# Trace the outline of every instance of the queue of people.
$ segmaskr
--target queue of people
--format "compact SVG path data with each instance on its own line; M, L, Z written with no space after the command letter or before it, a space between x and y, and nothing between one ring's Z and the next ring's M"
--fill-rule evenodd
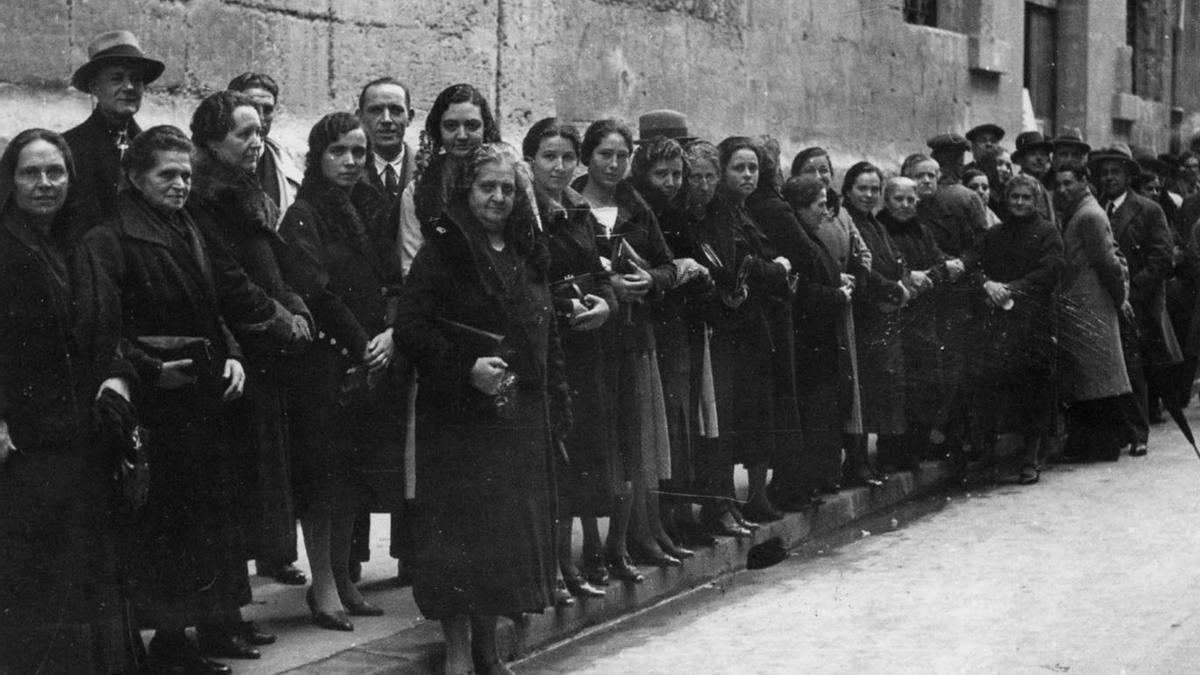
M385 613L357 589L372 513L391 513L391 553L421 612L444 627L447 673L509 673L496 646L496 619L604 597L608 586L643 582L649 569L675 567L721 537L749 538L763 523L815 508L844 488L881 486L890 474L935 458L1030 486L1048 461L1093 461L1145 455L1156 412L1187 406L1200 345L1195 276L1200 268L1196 156L1150 157L1120 144L1094 152L1077 134L1020 133L1010 159L996 124L931 138L928 153L897 159L897 174L863 160L838 173L827 150L807 147L788 162L770 136L732 136L715 143L690 135L684 114L662 109L640 116L637 134L621 119L599 119L582 130L553 116L534 123L519 143L505 142L483 92L465 83L437 95L416 149L403 141L413 113L410 87L389 76L365 84L355 112L330 112L312 126L302 168L268 135L281 92L269 74L244 73L198 104L188 133L169 125L140 129L135 120L145 87L164 70L126 31L99 36L71 82L97 100L93 115L70 132L26 129L0 155L0 529L0 671L231 673L218 659L252 659L277 638L240 615L251 599L248 560L260 575L303 587L313 624L340 632ZM733 478L738 463L748 472L749 492L739 500ZM574 559L573 519L582 523L582 557ZM300 523L311 581L297 563Z

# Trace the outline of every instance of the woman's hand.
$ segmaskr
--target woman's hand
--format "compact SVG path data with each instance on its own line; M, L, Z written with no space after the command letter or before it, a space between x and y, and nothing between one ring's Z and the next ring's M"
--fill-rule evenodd
M127 402L131 400L131 389L129 384L124 378L118 377L110 377L102 382L97 392L96 398L99 399L105 390L108 389L113 391Z
M163 362L161 372L156 383L157 389L172 390L195 382L197 378L185 371L194 364L193 359L184 359L180 360Z
M389 365L394 353L393 328L388 328L373 338L368 344L364 353L363 361L370 371L373 372L384 369Z
M507 371L507 363L499 357L482 357L476 360L470 372L471 384L480 391L490 396L494 396L498 393L501 382Z
M991 307L1001 308L1008 302L1011 297L1011 293L1006 285L1002 283L988 280L983 285L983 289L986 295L986 304Z
M12 442L8 426L6 420L0 420L0 467L2 467L11 453L19 451Z
M292 342L300 347L306 347L312 344L312 328L309 324L309 321L300 315L293 315Z
M570 321L571 330L584 331L593 330L604 324L610 314L611 309L606 301L601 297L591 294L586 294L582 301L572 301L578 303Z
M932 288L933 282L927 271L911 271L909 274L909 283L915 292L921 293Z
M958 279L965 270L965 266L961 259L956 259L947 260L945 264L948 274L949 280L954 281Z
M842 273L840 276L843 287L848 287L853 289L857 286L857 281L855 276L850 274Z
M229 380L229 384L223 395L223 402L230 402L241 397L244 391L244 386L246 377L245 372L240 362L234 359L226 359L223 373L223 378Z
M792 269L792 266L790 262L787 258L782 256L777 256L772 262L779 265L783 267L786 273L790 273Z
M612 283L617 299L625 303L640 302L649 291L652 278L650 274L636 265L636 263L630 263L636 272L623 274L613 274Z
M686 284L696 279L702 279L710 277L708 269L691 258L680 258L673 261L676 271L676 287Z

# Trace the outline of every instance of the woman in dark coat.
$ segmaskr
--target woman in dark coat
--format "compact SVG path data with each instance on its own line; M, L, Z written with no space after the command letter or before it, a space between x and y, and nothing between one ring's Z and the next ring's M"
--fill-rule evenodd
M628 543L632 543L640 558L661 566L680 566L680 560L664 552L655 538L644 536L649 529L646 502L662 480L671 477L669 435L650 304L659 301L676 281L676 268L653 212L628 181L623 180L633 148L632 132L622 122L610 119L596 121L586 129L581 149L588 172L571 185L586 200L602 229L597 251L611 266L610 278L619 305L611 339L606 344L610 353L608 379L618 384L616 420L621 469L614 478L613 510L603 561L612 577L637 583L644 579L630 559ZM585 576L598 581L604 578L596 560L585 561ZM620 253L624 245L641 258L644 266ZM630 532L630 517L639 519L646 527Z
M312 317L302 299L283 283L271 244L279 240L274 227L280 216L278 208L259 182L255 170L262 146L262 127L256 103L242 94L223 90L206 98L194 113L191 126L192 140L196 144L192 192L186 208L204 234L226 246L253 282L294 315L299 333L311 337ZM242 500L249 558L256 559L259 574L302 586L308 578L292 564L297 558L296 526L291 483L291 454L286 427L283 354L276 348L244 333L236 335L246 356L247 378L246 395L232 407L239 443L248 447L238 492Z
M858 162L847 171L843 183L844 208L853 221L872 257L871 268L860 273L854 305L854 316L864 432L848 447L844 471L846 483L852 485L878 485L881 478L872 467L867 455L867 434L875 433L886 445L890 438L904 433L904 392L902 343L895 329L894 315L910 298L910 290L900 281L907 275L903 262L887 231L873 213L879 205L883 181L881 170L868 162Z
M787 258L778 255L746 211L745 201L759 184L760 146L747 137L730 137L718 144L721 181L697 237L712 253L709 265L718 291L709 317L713 330L711 346L721 441L730 460L746 465L751 477L749 504L766 513L766 467L774 455L778 433L775 411L775 396L788 393L777 391L777 381L772 371L776 364L771 356L777 348L769 322L769 303L789 298L788 273L792 267Z
M369 148L357 118L347 113L334 113L321 118L309 133L306 176L280 227L277 257L284 280L304 299L316 322L315 346L298 362L289 398L295 469L296 497L313 579L307 598L315 624L332 630L353 630L345 614L376 617L383 611L363 599L349 575L350 540L356 511L360 506L388 512L400 507L404 488L398 472L403 444L401 389L388 372L395 351L393 336L394 304L390 295L399 269L392 250L371 240L366 225L380 196L360 180ZM389 480L370 480L381 475Z
M89 251L68 239L76 213L73 194L74 167L65 141L57 133L32 128L17 135L0 158L0 336L0 609L0 670L16 673L136 673L144 651L131 615L119 559L119 532L115 523L109 482L114 460L92 426L93 419L126 422L111 428L114 433L129 434L135 414L128 400L136 377L128 363L118 356L119 318L104 301L108 290Z
M978 324L981 339L974 344L991 347L972 375L990 396L985 408L996 420L996 431L1022 435L1024 443L1018 482L1029 485L1038 481L1039 449L1044 439L1056 432L1056 405L1053 363L1055 332L1051 317L1055 310L1051 300L1065 263L1063 242L1056 227L1038 213L1036 206L1040 185L1028 176L1016 176L1005 186L1007 220L985 233L978 262L977 281L983 295Z
M806 444L803 463L795 467L799 475L782 484L791 486L795 496L801 499L839 492L843 435L853 400L853 371L850 356L854 346L846 326L847 316L855 286L854 276L841 274L839 264L815 233L827 217L827 189L823 182L811 176L789 178L781 192L802 228L803 245L798 248L793 270L797 279L795 309L795 344L800 412ZM790 475L776 471L772 486Z
M131 188L118 195L118 218L107 227L93 228L86 237L119 289L119 308L128 356L150 394L142 399L142 419L149 432L149 455L154 458L148 501L140 523L139 540L132 556L138 566L141 619L157 628L149 655L161 668L184 667L193 672L221 672L224 666L203 660L185 636L184 627L197 624L218 634L234 631L240 622L239 607L251 601L238 517L232 509L239 458L231 442L225 404L241 396L245 379L240 350L231 330L258 334L280 346L297 341L293 316L249 281L223 247L208 240L183 208L188 196L192 145L177 128L166 126L149 129L136 138L122 161ZM162 336L189 341L191 346L173 346L156 339Z
M876 217L887 232L906 271L904 281L912 293L912 300L898 316L894 336L902 341L904 357L904 411L906 431L903 439L881 439L876 460L885 470L916 468L931 444L931 431L945 429L947 421L945 403L958 381L959 369L952 368L945 349L953 342L948 339L945 326L938 320L938 313L959 300L945 284L963 272L962 264L943 253L929 229L923 223L917 211L917 185L911 178L893 177L887 180L883 192L884 208Z
M790 510L804 510L814 505L811 496L813 483L804 470L809 460L800 418L795 345L797 327L794 323L794 297L772 297L766 304L767 316L775 349L772 353L772 372L775 378L775 396L776 452L772 459L774 475L769 493L774 501ZM781 194L778 149L778 143L768 137L763 146L758 186L746 201L747 211L779 255L787 259L793 271L813 258L812 243ZM752 519L771 520L782 516L768 502L752 503L745 514Z
M524 139L523 152L531 167L540 218L545 228L551 261L548 271L566 366L566 374L574 407L582 412L564 442L566 453L557 466L558 507L557 558L568 592L579 597L604 597L604 591L596 588L583 578L572 557L572 519L579 516L584 531L583 556L584 560L600 555L601 547L597 518L608 515L617 454L613 416L615 388L605 377L608 357L604 347L611 310L616 304L608 274L603 268L596 246L598 227L584 199L567 185L578 163L581 140L575 127L547 117L532 126Z
M425 229L426 242L414 261L400 305L397 332L401 349L413 358L422 379L417 401L418 501L423 530L432 536L421 538L413 594L424 617L441 621L447 645L447 673L479 672L506 673L495 646L496 616L542 611L550 602L554 575L554 481L552 437L565 438L569 432L570 404L547 277L549 253L534 220L518 215L532 212L529 204L514 209L515 201L526 201L528 185L519 156L510 145L484 143L461 165L462 173L444 214Z

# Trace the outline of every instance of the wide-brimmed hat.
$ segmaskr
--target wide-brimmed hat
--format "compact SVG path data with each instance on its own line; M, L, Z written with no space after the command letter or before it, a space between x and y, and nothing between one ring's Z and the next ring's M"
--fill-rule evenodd
M1040 131L1028 131L1020 133L1016 138L1015 143L1016 148L1012 156L1014 162L1018 161L1023 157L1025 153L1034 150L1041 149L1048 153L1053 152L1053 144L1045 139L1043 135Z
M1147 171L1156 174L1161 178L1167 176L1170 169L1168 165L1164 162L1151 150L1143 146L1135 145L1130 145L1130 149L1132 157L1137 163L1140 171Z
M1082 152L1087 153L1091 152L1091 146L1083 141L1080 131L1075 128L1066 128L1050 140L1051 145L1056 148L1060 146L1072 146L1082 148Z
M636 143L646 143L661 137L675 140L682 145L694 141L697 137L689 134L686 115L680 112L668 109L660 109L647 112L639 117L639 137Z
M71 79L71 85L81 91L87 91L89 82L99 70L105 66L118 63L129 63L137 65L142 70L143 80L147 84L158 78L166 68L164 63L146 56L141 49L136 37L130 31L111 31L97 36L88 46L89 60L75 71Z
M1089 169L1094 174L1101 162L1115 160L1120 161L1132 175L1138 175L1142 170L1141 165L1134 159L1128 144L1118 142L1104 148L1091 152L1088 159Z
M943 133L935 136L927 140L927 144L933 152L959 151L964 152L970 149L971 145L964 137L956 133Z
M1005 132L1003 128L993 123L986 123L974 127L967 132L965 136L968 141L974 142L977 135L984 133L988 133L992 134L997 142L1005 136Z

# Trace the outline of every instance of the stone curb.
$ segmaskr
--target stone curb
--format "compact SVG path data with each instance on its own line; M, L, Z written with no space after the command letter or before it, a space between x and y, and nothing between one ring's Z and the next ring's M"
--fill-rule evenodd
M501 648L511 658L528 655L535 651L569 639L587 629L606 624L745 569L747 552L753 546L778 536L789 550L845 527L861 519L947 485L953 473L947 464L928 462L918 471L894 473L883 487L872 490L865 488L848 489L828 498L816 513L791 513L779 522L766 524L749 540L721 537L715 547L699 549L681 568L641 568L647 579L641 584L611 584L606 599L578 600L574 606L547 610L544 614L527 616L514 623L502 620L499 637ZM439 623L424 621L392 635L356 646L286 672L295 674L422 675L439 672L444 653Z

